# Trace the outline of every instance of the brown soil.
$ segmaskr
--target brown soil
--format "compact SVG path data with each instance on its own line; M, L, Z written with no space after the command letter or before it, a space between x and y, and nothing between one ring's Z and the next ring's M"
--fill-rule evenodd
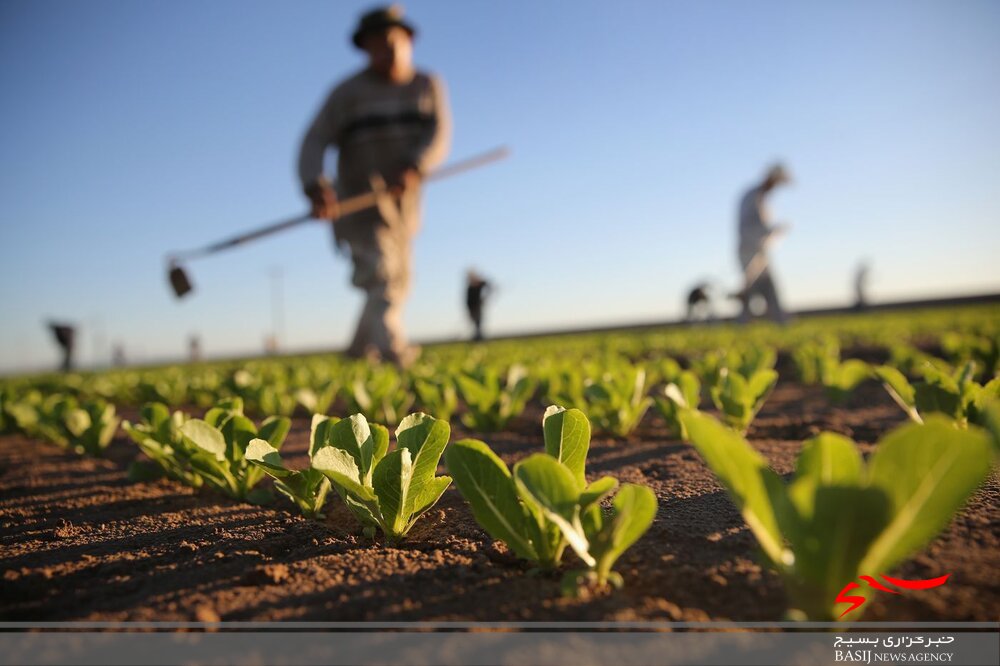
M496 621L779 620L787 604L779 578L756 562L755 541L724 492L692 447L667 438L661 419L650 412L638 432L626 440L595 437L587 470L591 477L607 474L653 487L661 505L652 529L618 563L626 588L587 599L561 598L558 575L537 575L483 535L454 487L415 528L406 544L394 548L366 538L335 496L323 521L304 520L283 497L269 507L250 506L165 480L130 484L125 471L137 450L125 437L114 441L105 459L84 458L20 436L0 437L0 620L279 620L362 621L465 620ZM896 597L882 595L869 604L866 620L997 620L1000 603L1000 484L995 474L943 534L896 573L905 579L952 575L946 586ZM802 440L824 429L852 436L867 453L881 434L904 420L901 413L878 385L863 385L843 407L831 407L820 389L782 381L749 431L749 438L780 474L790 472ZM503 434L480 434L509 464L541 447L541 404L535 404ZM282 453L293 466L307 464L308 418L296 418ZM455 425L452 440L474 435Z

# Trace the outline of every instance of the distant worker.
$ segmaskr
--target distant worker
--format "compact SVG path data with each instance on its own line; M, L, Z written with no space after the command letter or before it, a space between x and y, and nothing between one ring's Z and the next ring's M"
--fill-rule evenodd
M202 360L201 344L200 337L195 334L191 334L188 339L188 353L189 361L193 363L198 362Z
M483 341L482 324L483 305L493 286L474 270L470 269L467 273L466 303L469 315L474 327L473 341Z
M869 279L870 269L870 264L866 261L862 261L859 265L856 271L854 280L855 298L855 309L862 310L866 308L868 304L867 295L867 287Z
M687 308L686 321L691 322L698 320L709 320L713 319L713 313L710 300L710 285L706 282L700 282L691 289L687 297Z
M420 226L421 178L444 160L449 149L451 129L449 106L443 82L435 75L413 69L412 44L416 29L403 18L402 8L396 5L364 13L352 37L353 44L367 54L367 66L335 87L311 124L300 148L299 175L305 192L311 201L313 217L332 220L338 217L339 200L370 191L375 183L386 183L394 197L378 206L338 218L333 227L337 246L350 252L353 264L352 283L367 295L353 341L345 352L353 358L377 358L406 367L419 355L419 348L408 344L403 329L403 307L410 288L411 243ZM332 183L323 173L324 154L330 146L338 150L336 181Z
M755 297L762 297L766 304L766 313L771 319L784 323L788 317L782 308L770 270L767 251L774 239L787 231L788 226L772 224L765 200L768 194L779 185L790 182L790 175L782 165L776 164L769 169L762 183L750 189L742 198L739 209L739 259L743 272L743 289L734 296L741 300L743 307L738 321L747 321L751 316L750 302Z
M50 322L49 327L63 355L60 369L65 372L72 370L73 366L73 357L75 337L75 328L71 325L63 323Z

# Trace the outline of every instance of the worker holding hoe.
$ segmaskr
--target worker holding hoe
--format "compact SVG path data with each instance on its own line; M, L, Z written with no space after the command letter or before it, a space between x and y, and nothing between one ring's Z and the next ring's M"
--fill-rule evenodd
M421 178L445 159L450 143L450 112L443 83L437 76L414 69L411 48L416 29L404 19L402 9L395 5L364 13L352 37L353 44L367 55L367 66L334 87L309 128L300 150L299 174L305 192L311 201L313 217L333 220L336 244L350 252L353 264L352 283L366 293L366 301L353 339L346 353L357 358L375 357L405 367L414 361L420 349L407 343L402 325L403 306L410 287L412 241L420 225ZM338 200L385 187L390 196L381 197L378 206L339 218ZM324 153L331 146L338 150L336 182L332 183L323 174Z
M770 271L767 250L777 237L787 232L789 226L771 223L766 198L773 189L779 185L790 182L790 175L782 165L776 164L769 169L762 183L750 189L742 198L739 210L739 260L743 270L744 285L742 290L733 295L743 303L739 321L744 322L750 319L750 301L755 296L760 296L765 300L767 316L780 323L786 322L788 317L782 308Z

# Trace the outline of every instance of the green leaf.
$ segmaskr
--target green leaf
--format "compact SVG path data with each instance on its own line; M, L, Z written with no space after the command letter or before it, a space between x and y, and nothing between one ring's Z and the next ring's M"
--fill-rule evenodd
M80 437L92 426L92 420L90 415L86 410L78 408L71 408L66 414L64 418L65 425L68 431L75 437Z
M778 379L778 373L771 369L763 369L757 371L749 378L748 383L749 398L753 407L753 414L757 413L776 384Z
M839 386L845 390L852 390L865 380L871 376L871 367L866 363L858 359L847 359L841 363L839 370Z
M348 451L334 446L328 446L318 450L312 461L312 466L324 474L336 485L362 501L373 501L377 498L372 488L363 485L355 458Z
M214 457L217 461L222 462L226 460L226 441L221 431L204 421L196 419L192 419L185 422L180 428L181 432L190 442L203 451Z
M789 577L791 595L800 609L805 611L811 619L832 620L836 596L845 584L863 574L876 575L886 570L869 570L859 564L873 542L889 522L890 509L888 497L881 489L852 486L820 486L815 488L809 503L809 514L782 520L782 526L796 558Z
M892 511L891 522L873 545L860 566L866 571L884 572L927 543L946 525L988 474L991 468L992 456L990 436L977 428L958 430L950 421L932 415L922 424L909 424L897 429L881 440L869 463L869 485L884 491L890 499Z
M435 505L452 482L452 478L448 476L441 476L429 480L421 489L417 501L413 502L412 510L408 513L411 526L417 518ZM411 484L411 495L413 494Z
M655 494L648 487L632 484L624 484L612 502L613 512L608 529L610 535L600 539L600 552L596 554L596 567L599 583L606 583L615 561L647 531L655 518L658 506Z
M279 451L271 445L268 441L258 438L254 438L249 444L246 450L245 455L246 460L262 468L265 472L274 477L279 478L283 478L292 474L292 471L285 467L281 458Z
M164 423L170 421L170 412L167 406L158 402L144 404L140 411L140 415L144 422L148 423L153 430L157 429Z
M476 440L467 439L456 442L449 446L445 455L446 464L460 492L469 504L476 520L492 538L502 541L520 557L533 561L538 559L535 549L527 536L527 516L518 498L509 470L496 454L484 443Z
M518 493L522 500L533 512L558 526L564 537L580 558L590 566L594 564L593 558L589 553L589 545L580 521L579 504L580 492L572 473L568 468L549 454L533 454L513 467L513 476Z
M790 555L784 546L771 498L772 488L782 486L781 480L767 465L765 459L737 434L718 423L713 417L697 412L687 411L681 414L681 419L689 435L691 443L698 451L726 489L760 544L765 555L779 568L789 563Z
M389 433L387 428L379 424L370 424L373 444L372 461L373 466L383 459L388 450L389 442Z
M231 418L225 419L219 429L222 433L227 445L226 454L226 459L232 462L243 460L245 450L251 440L257 436L257 429L252 420L240 414L232 414Z
M274 448L279 451L290 429L291 423L289 418L281 416L272 416L263 421L259 430L258 437L267 441Z
M313 414L311 421L309 455L311 459L318 449L329 444L329 431L332 426L340 420L335 417L329 417L319 414Z
M914 388L903 374L894 367L884 365L873 368L873 372L882 383L886 390L893 399L907 414L910 418L918 423L922 421L916 408L916 400Z
M396 432L397 446L409 450L413 459L413 472L404 513L409 516L428 503L432 505L443 491L438 484L433 483L440 459L450 438L450 427L448 423L421 413L409 415L402 420Z
M309 412L315 415L317 411L317 405L319 401L318 397L315 391L307 387L301 387L294 394L296 401L304 407Z
M836 486L857 487L861 486L863 462L854 443L846 437L832 433L823 433L804 444L796 464L796 475L788 490L788 494L800 515L806 518L812 518L814 496L817 489L823 486Z
M405 535L408 523L406 509L413 470L410 451L405 448L398 448L385 456L375 468L372 479L382 519L383 528L389 538L399 538Z
M585 490L580 494L579 501L581 511L587 510L590 506L598 503L616 489L619 483L615 478L608 476L601 478L587 486Z
M553 405L547 408L543 417L543 425L545 448L546 453L564 464L570 471L576 481L577 487L581 491L586 485L585 472L586 460L589 449L591 434L590 423L585 415L578 409L566 409Z
M375 457L376 446L372 435L372 431L366 418L360 414L355 414L332 425L329 430L329 441L332 446L347 452L351 455L360 474L359 481L365 485L371 485L371 475L376 462Z

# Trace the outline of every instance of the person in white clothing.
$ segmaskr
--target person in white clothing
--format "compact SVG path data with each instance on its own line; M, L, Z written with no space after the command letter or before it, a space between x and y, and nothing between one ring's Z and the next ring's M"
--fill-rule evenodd
M769 246L775 238L788 230L787 225L772 224L765 197L776 187L791 181L788 171L778 163L769 169L763 181L749 190L741 200L739 208L739 259L744 279L743 290L734 295L742 301L742 310L738 320L745 321L750 318L750 302L755 297L762 297L766 304L766 313L771 319L784 323L788 318L782 307L770 269L767 252Z

